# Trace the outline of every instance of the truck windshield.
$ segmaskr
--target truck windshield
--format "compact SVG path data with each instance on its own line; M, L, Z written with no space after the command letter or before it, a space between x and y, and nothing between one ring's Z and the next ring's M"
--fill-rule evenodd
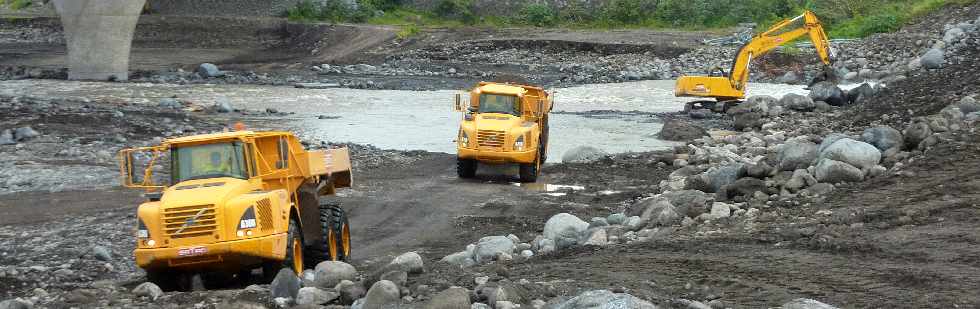
M248 179L244 166L244 155L242 143L237 142L218 143L172 148L172 176L173 184L188 180L212 178L229 177L244 179Z
M520 116L520 106L516 96L488 94L481 94L479 104L479 113L500 113Z

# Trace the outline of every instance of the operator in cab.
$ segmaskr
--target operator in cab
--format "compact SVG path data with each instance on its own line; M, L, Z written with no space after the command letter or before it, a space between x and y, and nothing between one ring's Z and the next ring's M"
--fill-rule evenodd
M199 170L201 175L216 174L221 174L223 175L232 174L231 167L227 160L223 160L223 156L218 151L213 151L210 155L210 160L206 162Z

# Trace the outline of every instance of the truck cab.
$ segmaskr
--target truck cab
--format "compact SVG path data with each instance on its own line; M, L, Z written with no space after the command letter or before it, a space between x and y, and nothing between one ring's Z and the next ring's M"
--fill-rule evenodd
M346 216L338 206L321 204L318 197L335 193L336 188L351 186L352 181L348 151L344 148L315 151L306 151L295 136L287 132L265 132L237 131L168 139L158 146L122 150L120 159L123 186L147 190L146 199L137 209L136 248L134 252L136 264L147 272L148 279L166 289L185 289L187 274L249 274L252 269L261 267L269 280L281 268L291 269L299 274L306 268L304 262L347 259L350 255L350 234ZM325 214L330 222L321 222Z
M457 138L457 171L460 178L474 178L479 164L519 164L521 182L535 182L540 174L540 168L547 158L548 136L548 115L552 108L552 97L542 88L524 85L483 82L469 92L468 103L465 103L461 95L456 96L456 110L464 113Z

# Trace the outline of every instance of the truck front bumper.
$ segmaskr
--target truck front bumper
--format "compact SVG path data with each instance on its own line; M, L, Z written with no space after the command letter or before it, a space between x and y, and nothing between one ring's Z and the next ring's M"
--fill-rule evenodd
M233 269L243 265L253 265L264 260L281 260L285 258L285 250L287 233L216 243L165 248L141 248L134 251L136 263L139 267L146 269L174 268L189 269L212 268L226 268Z
M537 150L535 149L524 151L497 151L468 148L458 148L457 151L459 159L470 159L482 162L499 164L510 163L534 163L537 158Z

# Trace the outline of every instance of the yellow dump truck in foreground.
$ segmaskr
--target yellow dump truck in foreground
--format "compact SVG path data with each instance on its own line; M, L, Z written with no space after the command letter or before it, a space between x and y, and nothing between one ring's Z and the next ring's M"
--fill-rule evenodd
M553 105L551 96L541 88L532 86L483 82L469 93L469 103L465 105L461 95L456 96L456 110L464 113L457 139L457 171L460 178L474 178L479 164L519 164L519 174L521 182L535 182L539 176L540 168L547 158L549 124L548 117Z
M166 289L188 289L194 274L200 274L206 287L213 281L216 286L234 276L250 276L253 269L261 268L268 281L281 269L288 268L300 274L307 265L311 267L323 260L347 260L351 257L350 228L345 211L337 204L320 200L321 196L334 194L337 188L350 187L352 183L351 167L348 150L344 148L308 152L292 133L236 131L168 139L157 146L124 150L119 153L123 184L128 187L146 189L146 201L139 206L137 216L135 260L147 273L148 280Z

